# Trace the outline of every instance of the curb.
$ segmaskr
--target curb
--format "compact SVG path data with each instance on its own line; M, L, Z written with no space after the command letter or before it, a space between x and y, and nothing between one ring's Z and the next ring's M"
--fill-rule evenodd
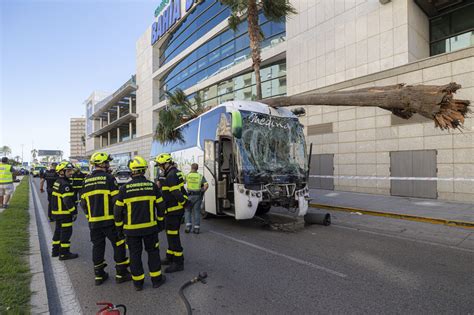
M335 206L322 204L310 203L309 206L315 208L319 208L329 210L341 211L346 212L357 212L368 215L386 217L405 220L435 224L446 225L446 226L467 228L474 229L474 222L434 218L403 214L389 212L369 210L339 206Z
M30 305L31 314L49 314L49 308L46 285L39 240L36 215L33 200L33 194L31 186L30 186L29 195L29 213L30 217L29 228L29 244L30 248L29 255L29 264L31 276L30 287L31 294ZM28 180L28 186L30 183L28 178Z

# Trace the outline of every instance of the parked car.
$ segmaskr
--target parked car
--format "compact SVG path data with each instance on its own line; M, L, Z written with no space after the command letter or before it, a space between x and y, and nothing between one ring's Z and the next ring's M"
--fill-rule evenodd
M33 168L31 174L32 172L33 177L39 177L42 172L46 170L46 167L42 165L38 165Z
M128 167L124 166L119 166L117 169L113 174L116 179L118 184L121 185L127 183L132 180L131 174L131 170Z

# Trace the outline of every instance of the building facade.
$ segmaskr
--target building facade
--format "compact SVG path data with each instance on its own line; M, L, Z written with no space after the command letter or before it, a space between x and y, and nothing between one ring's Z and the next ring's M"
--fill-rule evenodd
M71 118L70 121L70 159L74 159L78 160L82 159L86 156L85 151L85 132L86 118Z
M474 2L469 0L459 1L398 0L387 1L370 0L290 0L298 12L285 22L270 22L261 14L259 20L265 38L262 44L262 76L263 97L343 90L399 83L414 84L444 84L454 81L463 86L456 97L464 99L474 100ZM452 180L430 181L401 181L384 179L384 177L419 177L474 178L474 133L472 117L466 120L463 132L443 132L435 129L434 123L417 116L406 121L392 116L390 112L377 108L308 106L301 121L305 126L308 144L313 143L312 172L311 187L318 188L419 197L437 198L456 201L474 202L474 183L470 181ZM181 88L189 97L199 95L205 105L213 106L228 100L252 100L255 94L255 79L252 73L249 43L245 19L237 31L229 30L227 21L230 11L217 0L170 0L167 5L160 5L155 12L155 20L150 12L151 25L136 43L137 68L136 75L135 135L126 141L104 144L102 135L102 149L114 154L126 153L149 156L159 112L166 104L166 92ZM332 178L319 178L320 174Z

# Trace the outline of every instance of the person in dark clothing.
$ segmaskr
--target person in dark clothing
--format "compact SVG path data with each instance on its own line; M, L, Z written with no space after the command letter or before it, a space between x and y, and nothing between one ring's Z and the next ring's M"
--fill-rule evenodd
M97 152L91 156L90 163L95 166L95 170L85 178L83 187L81 191L81 205L89 222L90 232L90 236L92 244L92 257L94 265L95 281L95 285L100 285L108 279L108 273L104 271L107 265L104 258L105 254L106 238L110 241L114 251L114 258L116 265L116 282L120 283L132 280L128 269L129 261L126 255L125 239L119 237L115 228L114 219L113 207L116 197L119 192L117 184L113 176L107 173L107 169L110 167L109 163L112 159L107 153L101 152Z
M173 162L170 154L166 153L161 153L155 160L162 172L162 177L160 180L160 184L164 200L166 204L165 219L165 227L168 243L168 248L166 252L166 259L161 263L168 266L165 270L166 273L170 273L184 270L184 264L183 249L181 245L179 230L184 213L184 209L188 204L188 197L184 185L184 175L176 167Z
M75 196L76 204L80 204L80 192L83 186L86 175L81 171L81 165L76 163L75 167L74 172L71 178L72 186L73 189L76 195Z
M70 252L70 239L72 235L73 223L76 219L77 215L77 211L75 207L74 196L69 178L72 174L74 168L72 164L66 161L65 161L56 166L56 171L60 177L54 182L52 189L51 206L51 214L56 222L53 236L52 257L59 257L59 260L75 259L79 255Z
M146 179L144 175L147 168L147 164L146 160L139 156L135 156L129 163L129 167L132 172L132 180L121 187L114 207L115 224L120 234L125 234L130 253L130 268L135 289L138 291L142 290L145 277L141 258L143 249L143 243L148 256L148 263L151 280L154 288L160 287L165 282L165 276L162 275L159 248L159 241L158 234L163 228L162 223L164 219L165 204L160 191L155 183Z
M40 177L41 178L40 183L40 192L44 194L44 184L46 181L46 190L48 198L48 217L50 222L54 221L53 217L51 213L51 200L53 189L53 185L55 182L59 177L59 176L56 171L57 164L58 163L55 162L51 163L50 169L43 172L41 172Z

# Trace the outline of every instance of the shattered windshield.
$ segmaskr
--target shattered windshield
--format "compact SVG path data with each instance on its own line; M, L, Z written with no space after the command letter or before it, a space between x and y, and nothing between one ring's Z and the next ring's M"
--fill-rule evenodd
M245 177L262 178L279 175L295 176L302 179L305 178L307 169L306 148L303 127L296 118L271 116L266 114L246 111L241 111L242 117L242 135L241 139L236 139L236 143L241 157L239 160L239 168Z

